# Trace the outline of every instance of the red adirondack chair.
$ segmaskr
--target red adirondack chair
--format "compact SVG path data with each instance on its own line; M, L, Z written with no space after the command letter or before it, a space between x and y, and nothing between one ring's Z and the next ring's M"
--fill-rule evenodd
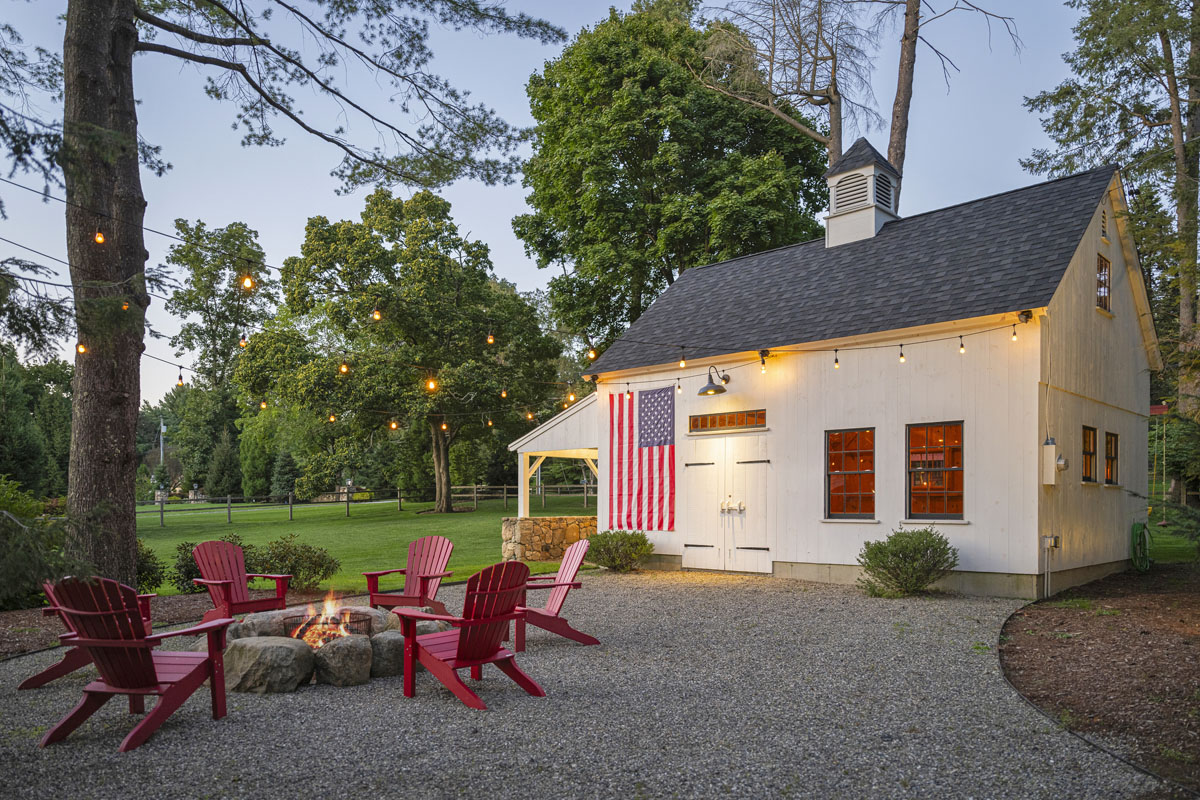
M147 636L134 590L111 579L97 578L87 581L67 577L52 589L61 616L72 633L62 634L62 641L85 650L101 677L85 686L82 700L71 712L45 734L39 745L44 747L65 738L115 695L128 695L130 713L144 713L145 695L155 695L160 698L154 709L123 739L119 751L126 752L139 746L208 679L214 720L226 714L222 652L225 632L232 619L216 620L185 629ZM165 637L207 634L208 652L157 652L153 650Z
M453 549L453 544L449 539L439 536L426 536L409 543L406 568L363 573L367 580L370 606L387 609L406 606L431 607L439 614L448 614L446 606L435 598L442 579L453 575L446 568ZM405 574L405 583L402 589L382 591L378 588L380 576L398 573Z
M79 647L70 647L59 662L28 678L19 685L17 689L27 689L38 688L63 676L92 663L86 651ZM50 606L42 610L45 616L58 615L70 633L77 633L69 627L66 617L62 613L54 596L52 583L44 582L43 589ZM136 596L145 634L149 635L152 631L150 601L156 594L140 594Z
M473 680L482 679L482 665L493 663L532 696L545 696L545 691L516 664L513 653L501 645L510 621L521 618L523 611L518 604L528 577L528 567L521 562L507 561L485 568L468 580L462 616L432 614L409 608L397 608L392 611L400 616L404 641L404 693L407 698L415 695L414 678L417 661L468 706L481 710L487 708L480 698L458 677L457 670L469 667ZM416 635L415 622L423 619L447 621L454 627L448 631Z
M525 622L589 646L599 644L599 640L574 628L559 614L570 589L582 587L575 579L590 544L588 540L583 539L569 546L565 552L556 575L531 576L526 585L525 590L551 589L550 593L544 606L540 608L527 607L524 594L520 604L525 607L526 615L515 622L515 636L514 647L516 652L523 652L525 648Z
M269 610L285 609L287 589L292 575L247 574L243 550L240 546L224 541L205 541L194 548L193 557L203 578L192 581L207 588L215 607L203 616L202 623L215 619L230 618L234 615ZM249 598L248 581L255 578L272 579L276 584L276 596L253 600Z

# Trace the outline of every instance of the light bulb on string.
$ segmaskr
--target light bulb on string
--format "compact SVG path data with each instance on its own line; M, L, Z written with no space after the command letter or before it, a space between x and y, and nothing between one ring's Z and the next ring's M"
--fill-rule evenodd
M94 241L98 244L103 244L106 240L104 233L100 231L96 231L94 235Z
M576 395L572 392L570 392L568 396L568 401L571 402L575 402L576 398Z
M963 340L963 336L959 336L960 341L959 354L965 354L965 346Z
M342 374L347 374L349 371L349 366L347 362L343 360L339 366L339 372Z
M76 351L80 354L84 354L87 352L87 348L85 344L79 341L76 346Z
M568 408L569 406L570 405L566 402L563 403L563 408L564 410Z
M590 360L595 360L597 356L596 350L594 348L590 348L587 352L587 358Z
M630 388L629 389L629 385L627 382L625 396L626 394L626 399L632 399L632 392Z
M328 417L328 422L332 423L336 421L336 415L331 413Z
M682 393L682 389L681 384L678 378L677 379L677 383L675 389L677 394L681 394Z
M487 421L487 425L488 427L492 427L493 425L493 420L489 418Z
M489 330L486 340L487 344L491 345L494 344L495 340L493 333Z
M436 391L438 385L436 379L432 377L428 377L426 384L427 391Z
M440 429L445 432L448 428L447 424L444 420L441 424Z
M373 309L371 316L374 321L378 321L381 320L382 314L378 307Z
M526 419L529 420L533 420L534 416L532 412L527 412L526 415Z
M834 370L840 369L840 364L838 356L838 349L835 349L835 357L833 365Z
M266 409L268 404L265 400L261 400L259 405L261 410L262 409Z
M903 350L903 344L901 344L900 347L899 363L905 363L906 359Z
M764 349L759 351L760 359L760 373L765 375L766 371L765 357L769 354L769 351Z
M392 430L397 430L399 426L398 427L398 422L392 419L389 423L389 428Z
M122 311L126 311L129 309L130 305L128 301L124 301L122 304Z
M679 361L678 365L680 369L686 369L686 362L685 353L681 347L681 357Z
M508 395L507 390L503 388L500 394L500 395L502 399L506 399Z
M243 348L247 347L248 343L247 335L244 333L240 335L239 343L239 347Z
M184 386L184 379L182 374L182 370L180 369L177 380L177 386Z
M1012 331L1011 340L1016 342L1018 338L1017 335L1015 322L1012 327Z
M246 274L241 280L241 284L242 288L246 290L250 290L254 288L254 279L250 274Z

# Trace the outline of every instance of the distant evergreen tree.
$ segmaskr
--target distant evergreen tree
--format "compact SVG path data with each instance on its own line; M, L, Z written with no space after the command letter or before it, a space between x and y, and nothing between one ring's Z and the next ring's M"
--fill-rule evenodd
M283 450L275 460L271 481L271 495L277 500L286 499L287 495L295 491L295 485L300 473L299 467L290 451Z
M205 491L211 497L219 497L236 494L240 495L242 482L241 467L237 449L231 439L228 430L224 430L214 450L208 467Z

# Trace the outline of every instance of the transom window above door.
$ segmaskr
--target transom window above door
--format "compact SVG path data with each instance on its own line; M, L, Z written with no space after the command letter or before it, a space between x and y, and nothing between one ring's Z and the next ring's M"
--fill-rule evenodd
M874 428L826 431L826 517L830 519L874 518L875 508Z
M915 519L962 519L964 502L962 422L908 425L908 517Z
M743 429L766 428L766 413L763 409L696 415L689 416L689 433L713 431L729 431Z

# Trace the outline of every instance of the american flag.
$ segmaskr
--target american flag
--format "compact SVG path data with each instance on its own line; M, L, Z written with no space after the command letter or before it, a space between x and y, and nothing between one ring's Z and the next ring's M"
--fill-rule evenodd
M609 489L609 527L615 529L673 531L675 520L675 401L673 387L637 392L636 399L628 392L610 394Z

